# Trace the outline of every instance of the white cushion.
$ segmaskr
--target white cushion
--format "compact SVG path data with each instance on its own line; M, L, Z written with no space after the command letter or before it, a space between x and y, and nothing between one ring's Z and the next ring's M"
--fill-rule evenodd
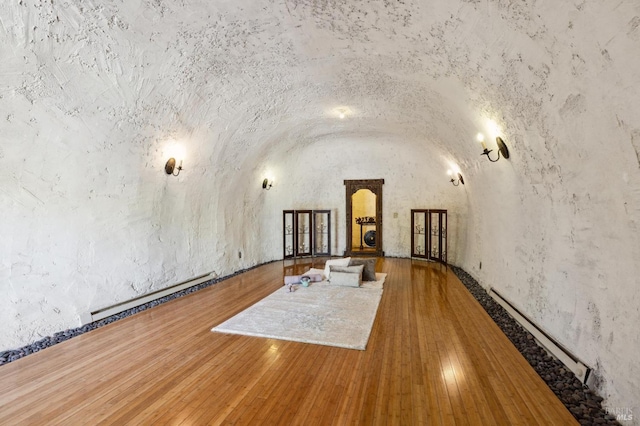
M352 266L341 266L331 265L330 268L331 273L330 284L337 285L355 287L359 287L362 283L362 277L363 273L364 265Z
M361 275L356 273L346 272L332 271L330 283L337 286L358 287L361 285Z
M349 263L351 259L350 257L346 257L348 258L343 258L333 259L326 261L325 265L324 274L326 280L330 279L330 267L331 265L340 266L349 266Z

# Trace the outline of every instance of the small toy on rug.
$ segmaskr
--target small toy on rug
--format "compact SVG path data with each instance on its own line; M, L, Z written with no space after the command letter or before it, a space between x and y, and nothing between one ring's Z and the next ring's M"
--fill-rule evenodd
M308 287L310 282L311 282L311 278L308 276L302 276L300 279L301 284L305 287Z
M291 283L287 283L289 284L286 284L288 291L289 292L294 292L295 290L295 288L293 284Z
M298 284L302 283L304 286L304 281L307 281L307 287L310 282L318 282L322 281L322 274L310 274L308 273L304 275L300 275L286 276L284 278L284 285L293 284ZM304 280L301 278L305 278Z

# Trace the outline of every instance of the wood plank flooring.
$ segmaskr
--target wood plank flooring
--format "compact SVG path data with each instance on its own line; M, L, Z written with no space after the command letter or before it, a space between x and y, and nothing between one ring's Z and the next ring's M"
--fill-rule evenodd
M129 317L1 367L0 372L0 425L196 425L219 424L252 425L519 425L578 424L448 268L438 264L404 259L378 258L377 271L388 273L382 298L366 351L362 351L252 337L212 333L210 329L281 287L283 274L305 271L312 264L276 262L264 265L203 290ZM313 267L322 267L325 260L315 260Z

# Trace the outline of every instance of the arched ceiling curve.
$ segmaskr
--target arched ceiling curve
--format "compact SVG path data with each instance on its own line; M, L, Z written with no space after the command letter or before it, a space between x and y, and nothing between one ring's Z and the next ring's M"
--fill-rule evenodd
M551 6L535 2L461 2L317 1L290 1L222 2L157 0L153 2L34 4L23 2L10 8L5 22L13 41L31 51L29 61L40 84L22 84L24 96L32 103L51 97L64 115L82 114L103 122L104 134L111 124L122 130L124 138L135 132L140 143L151 143L170 136L189 140L187 151L212 151L212 161L250 164L274 149L284 153L292 147L335 133L366 134L373 140L391 134L432 150L435 155L451 155L470 168L480 161L472 136L485 125L486 118L495 120L504 133L532 125L545 129L540 105L552 99L551 86L562 82L552 80L550 66L566 66L579 74L585 53L578 47L586 35L579 30L599 10L580 5ZM558 53L565 42L575 51L569 65ZM335 124L338 107L348 110L348 120ZM606 29L611 19L592 24L590 31ZM23 59L8 55L8 68ZM49 69L43 80L34 69ZM79 71L85 75L81 81L69 77ZM105 98L109 106L92 108Z
M182 2L160 1L116 3L66 3L62 6L21 4L13 9L13 38L26 45L34 44L33 63L52 61L44 55L54 53L49 81L28 89L27 97L32 101L49 96L60 97L60 109L67 109L62 100L86 96L91 99L110 99L109 116L122 128L137 128L142 138L160 139L170 133L180 136L195 132L216 135L203 140L229 152L220 158L226 160L248 152L271 149L280 144L285 152L287 148L283 134L294 134L298 139L314 139L314 125L339 131L406 135L409 140L425 141L439 150L450 150L466 136L474 135L476 112L468 110L469 90L483 82L472 78L487 55L487 41L479 40L477 51L468 46L468 38L473 38L484 11L472 4L441 2L426 7L419 2L411 3L377 1L369 2ZM339 106L350 111L349 124L331 125ZM98 116L105 114L82 105L77 112ZM86 78L78 82L67 78L82 69ZM310 123L308 138L303 124Z

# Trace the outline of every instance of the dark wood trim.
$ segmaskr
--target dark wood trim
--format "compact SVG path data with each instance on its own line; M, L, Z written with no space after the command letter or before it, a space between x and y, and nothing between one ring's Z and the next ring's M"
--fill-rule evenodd
M430 229L429 222L430 218L428 209L411 209L411 257L418 258L428 259L430 247L429 243ZM416 215L421 215L423 219L424 228L421 234L417 234L419 237L420 243L423 248L424 253L417 253L415 250L416 244Z
M311 256L313 253L314 238L313 237L313 210L295 210L295 231L297 236L296 257ZM300 230L300 216L307 215L307 221L308 231L306 232ZM309 245L307 251L303 251L299 245L304 242L304 235L308 235L308 241ZM301 243L301 239L303 240Z
M305 209L303 210L283 210L283 259L311 256L331 256L331 209L316 210ZM316 239L318 236L316 226L317 214L327 215L327 247L326 251L318 251L316 245ZM305 251L301 251L300 244L302 236L307 233L301 233L299 227L300 223L299 219L300 215L308 215L308 220L309 228L308 232L309 238L309 248ZM292 234L288 234L286 228L287 216L291 215ZM290 235L292 242L292 252L287 255L287 236Z
M295 225L295 210L283 210L283 259L291 258L295 257L297 242L296 238ZM289 254L287 254L287 244L286 221L287 215L291 215L292 237L291 235L292 243L292 252Z
M447 264L448 246L448 223L447 210L443 209L411 209L411 258L420 258L432 260ZM423 215L425 229L422 243L425 247L424 254L415 253L415 214ZM437 214L437 223L439 231L438 235L434 237L432 234L432 229L433 221L432 214ZM437 248L438 256L433 255L432 247L435 242Z
M384 256L383 245L383 237L382 186L384 183L384 179L371 179L367 180L344 180L346 192L346 223L347 233L346 256L356 255L361 256L367 255L372 256ZM376 246L374 251L354 251L352 244L353 221L352 212L352 205L351 201L352 195L361 189L367 189L376 195Z
M314 256L331 256L331 210L327 209L322 210L313 210L313 225L314 243L313 252ZM318 231L317 215L326 215L327 219L327 233L326 231L327 239L327 249L323 251L319 251L317 245L318 241L317 240L320 234Z

